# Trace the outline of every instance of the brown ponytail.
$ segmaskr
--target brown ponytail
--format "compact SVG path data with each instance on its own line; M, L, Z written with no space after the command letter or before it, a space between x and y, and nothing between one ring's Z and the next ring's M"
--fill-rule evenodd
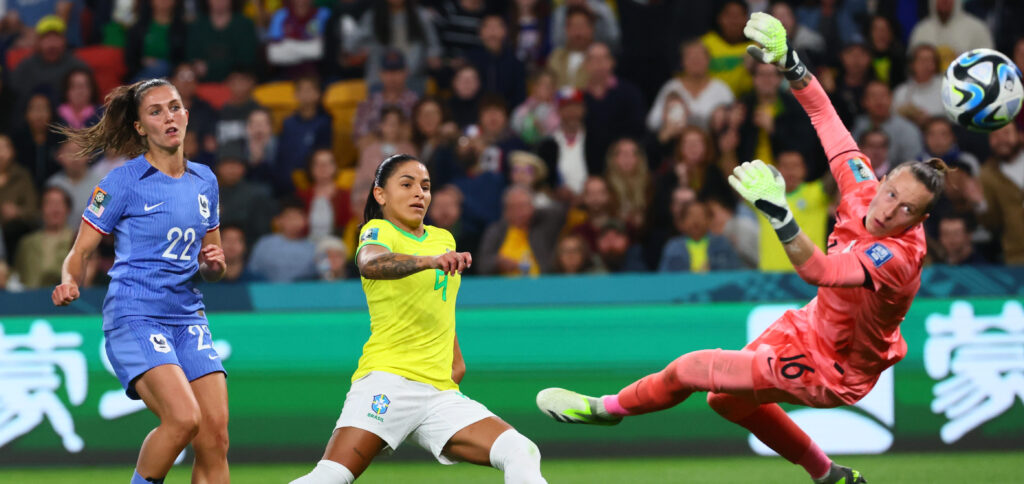
M944 190L946 174L957 169L948 166L944 161L938 158L931 158L923 162L913 161L904 162L891 170L890 175L902 169L908 169L920 183L922 183L933 196L931 200L925 208L925 213L931 212Z
M151 79L117 87L106 96L103 115L99 121L93 126L77 130L62 126L54 129L67 137L69 141L81 146L77 156L90 157L100 152L109 151L132 158L144 153L148 150L146 139L137 132L133 123L139 120L138 108L144 94L150 89L161 86L173 86L169 81L162 79Z

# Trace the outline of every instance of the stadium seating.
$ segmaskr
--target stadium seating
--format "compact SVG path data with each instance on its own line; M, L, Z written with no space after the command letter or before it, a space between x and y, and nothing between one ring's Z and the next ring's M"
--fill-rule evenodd
M30 47L21 47L19 48L12 48L7 50L6 57L5 68L9 71L13 71L19 63L33 53L33 49Z
M358 104L366 98L367 92L366 83L362 80L347 80L336 82L328 86L323 97L323 103L333 120L334 152L340 166L345 167L354 165L357 158L357 150L352 137L354 126L354 120Z
M295 83L291 81L278 81L263 84L258 86L254 89L252 94L255 101L271 111L272 119L275 133L280 133L283 126L283 121L294 112L297 107L297 102L295 98Z
M197 86L196 95L211 105L215 109L220 110L225 103L230 99L231 92L225 83L202 83Z
M74 55L86 63L93 72L99 92L100 99L104 98L109 92L122 83L122 79L127 73L123 50L122 48L102 45L97 45L78 48L74 51Z

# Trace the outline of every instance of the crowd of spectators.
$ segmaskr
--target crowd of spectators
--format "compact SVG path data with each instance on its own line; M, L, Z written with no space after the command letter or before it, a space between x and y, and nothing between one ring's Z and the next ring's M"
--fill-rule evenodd
M926 226L930 264L1024 264L1024 118L990 134L968 132L944 118L940 98L941 74L949 61L969 48L996 47L1024 68L1024 5L1020 2L941 0L607 0L9 0L0 9L0 288L19 290L57 285L61 267L95 183L126 160L116 152L82 158L52 127L80 128L96 122L103 110L97 71L77 53L94 45L112 46L123 55L122 82L166 76L178 89L191 116L184 148L190 161L212 165L219 179L223 244L229 268L226 282L332 280L357 277L352 261L357 230L376 164L394 153L414 153L430 169L434 194L427 222L451 231L460 249L474 253L473 273L509 275L643 271L792 270L769 225L733 194L725 178L738 163L758 158L780 169L795 218L806 233L823 249L838 199L813 127L776 68L751 61L741 29L752 11L766 11L779 18L880 177L900 162L938 157L956 169ZM336 156L337 120L323 104L329 86L354 81L364 83L368 93L344 124L356 154L349 161ZM258 86L283 80L293 86L295 111L281 118L252 95ZM107 240L89 264L88 284L102 285L113 258L113 241ZM225 98L213 104L198 87L220 85Z

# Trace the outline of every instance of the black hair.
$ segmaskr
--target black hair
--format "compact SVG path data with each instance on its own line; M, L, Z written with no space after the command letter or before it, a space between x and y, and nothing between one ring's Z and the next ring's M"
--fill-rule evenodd
M383 215L382 208L374 196L374 188L379 187L384 187L387 181L398 167L402 164L409 161L420 161L417 157L407 154L396 154L385 159L379 164L375 172L374 180L368 194L364 210L364 223L374 219L382 219Z
M503 97L496 93L488 92L481 96L478 102L478 113L481 114L485 111L492 109L499 109L507 115L507 105Z
M391 14L388 2L384 1L375 1L371 9L373 16L372 34L378 42L386 46L391 44L395 34L391 30ZM419 12L418 3L414 0L404 0L406 37L409 42L424 41L426 37Z
M278 208L277 215L281 215L288 210L293 209L301 211L304 214L306 214L306 204L302 200L295 196L287 196L280 201Z
M591 27L594 27L596 23L596 17L590 8L586 6L573 5L567 7L565 17L566 24L572 16L579 15L583 15L587 20Z
M97 83L91 70L84 67L75 67L67 72L62 81L62 89L60 95L61 102L68 102L67 93L70 86L72 77L78 74L84 74L88 80L90 91L90 96L89 103L95 105L99 104L99 91Z

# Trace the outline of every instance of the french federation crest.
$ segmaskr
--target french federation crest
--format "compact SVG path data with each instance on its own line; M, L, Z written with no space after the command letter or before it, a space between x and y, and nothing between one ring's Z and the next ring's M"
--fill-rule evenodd
M390 402L389 398L383 394L379 394L374 396L371 404L371 410L375 413L379 415L383 415L387 412Z
M209 218L211 213L208 198L203 194L198 194L199 213L205 218Z

